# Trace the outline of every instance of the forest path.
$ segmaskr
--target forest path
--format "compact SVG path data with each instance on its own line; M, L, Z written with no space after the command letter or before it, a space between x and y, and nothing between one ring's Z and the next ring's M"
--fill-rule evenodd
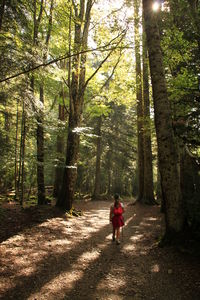
M200 266L197 258L185 253L181 253L172 248L157 248L157 242L162 230L163 222L159 207L143 206L139 204L132 206L125 204L126 214L125 212L126 225L123 231L123 240L119 246L111 241L111 226L108 221L111 202L107 201L77 203L75 207L83 210L83 216L76 218L65 218L61 216L48 218L41 223L25 229L2 242L0 246L1 269L0 278L0 299L39 300L45 299L52 300L68 299L73 300L85 299L90 300L127 300L153 299L162 300L200 300Z

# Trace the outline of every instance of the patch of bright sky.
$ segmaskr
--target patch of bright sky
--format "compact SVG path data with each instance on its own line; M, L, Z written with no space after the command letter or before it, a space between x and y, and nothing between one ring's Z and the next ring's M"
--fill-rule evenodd
M117 14L118 23L121 27L125 29L126 28L128 23L130 24L130 20L133 16L134 10L133 12L133 7L127 7L127 5L124 5L124 0L117 0L119 1L113 0L100 0L95 3L93 8L95 12L94 15L94 22L93 27L91 24L91 28L95 28L95 25L101 24L103 23L108 26L110 26L112 15L113 13ZM95 48L96 44L92 38L92 37L90 33L88 43L91 48ZM128 27L130 26L129 24Z

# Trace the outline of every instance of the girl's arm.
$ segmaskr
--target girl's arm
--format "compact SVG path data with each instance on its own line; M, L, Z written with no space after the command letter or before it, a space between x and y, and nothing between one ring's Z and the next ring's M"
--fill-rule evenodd
M121 203L122 211L123 214L125 212L124 205L125 204Z
M109 215L110 223L112 221L113 207L111 205L110 209L110 213Z

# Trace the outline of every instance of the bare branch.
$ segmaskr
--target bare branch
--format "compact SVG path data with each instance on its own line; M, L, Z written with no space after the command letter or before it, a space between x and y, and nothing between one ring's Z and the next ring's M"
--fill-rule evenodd
M24 74L26 74L36 70L42 67L45 67L58 62L59 61L73 57L77 55L98 51L100 51L104 52L113 50L118 49L133 49L133 47L132 46L128 46L120 47L116 46L120 43L114 43L112 44L113 41L119 37L122 33L113 39L107 44L103 46L98 47L93 49L89 49L78 52L77 53L67 54L51 60L47 62L29 68L2 79L0 79L0 83L3 82L5 82L11 79L13 79Z
M101 91L103 90L103 89L109 82L112 78L117 67L120 61L122 54L121 48L120 50L120 54L116 63L114 66L110 76L109 76L103 85L102 84Z
M113 47L108 54L103 60L98 67L94 72L87 80L85 83L84 88L84 90L87 86L90 80L94 77L105 62L110 56L114 50L116 50L117 46L120 44L123 39L125 35L125 33L123 33L122 37L121 37L116 46L116 47Z
M49 42L51 34L52 28L53 12L54 0L51 0L51 4L50 8L49 17L48 29L46 39L46 46L50 45L49 44Z
M75 0L72 0L72 4L74 8L76 18L78 15L78 10L76 5L74 1Z
M66 86L69 88L68 82L66 81L64 77L62 77L63 80Z

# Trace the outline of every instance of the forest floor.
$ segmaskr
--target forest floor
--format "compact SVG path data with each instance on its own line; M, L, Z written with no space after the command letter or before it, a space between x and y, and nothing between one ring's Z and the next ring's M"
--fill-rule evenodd
M67 217L54 207L32 208L21 210L16 204L8 204L3 206L0 211L1 226L0 231L0 299L39 300L45 299L52 300L68 299L73 300L85 299L90 300L119 300L123 299L128 300L152 299L161 300L200 300L200 257L187 249L179 249L172 247L158 248L158 241L163 231L164 224L163 217L158 206L144 206L140 204L130 205L130 202L125 202L125 218L126 222L121 239L121 244L117 245L111 241L112 229L109 223L109 208L112 201L84 201L75 203L75 207L82 210L83 214L79 217Z

